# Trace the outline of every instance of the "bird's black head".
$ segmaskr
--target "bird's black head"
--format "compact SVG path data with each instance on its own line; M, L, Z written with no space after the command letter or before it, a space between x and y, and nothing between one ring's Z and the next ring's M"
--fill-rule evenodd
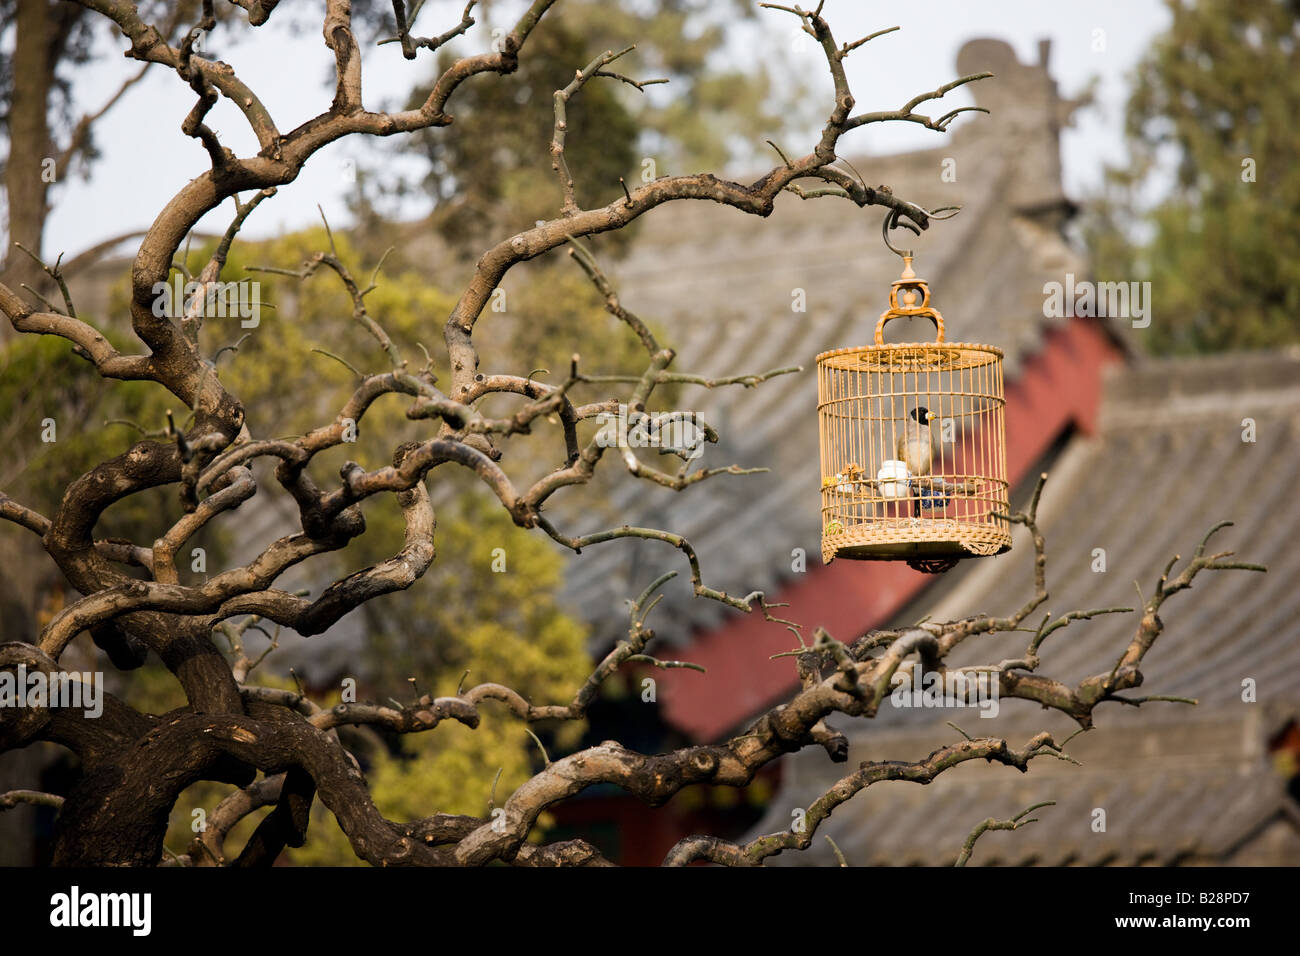
M910 416L914 421L923 424L928 424L933 417L933 413L923 406L919 406L911 411Z

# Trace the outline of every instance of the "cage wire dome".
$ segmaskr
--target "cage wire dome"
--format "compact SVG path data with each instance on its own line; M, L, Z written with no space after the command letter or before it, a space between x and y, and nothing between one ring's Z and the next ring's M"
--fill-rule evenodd
M944 318L931 306L929 285L913 273L911 253L900 253L905 261L902 276L891 284L890 305L877 322L873 345L831 350L817 356L823 559L903 560L917 570L936 574L951 569L959 559L1003 553L1011 547L1006 471L1003 352L990 345L945 342ZM884 327L892 318L925 317L934 322L936 337L933 343L884 344Z

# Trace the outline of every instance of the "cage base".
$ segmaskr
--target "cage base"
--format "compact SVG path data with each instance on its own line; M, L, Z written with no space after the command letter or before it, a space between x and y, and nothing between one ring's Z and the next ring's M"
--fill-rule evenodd
M853 545L831 548L827 561L836 557L849 560L893 560L908 561L918 559L956 560L1000 554L1010 551L1010 546L1006 545L993 552L982 552L970 550L958 544L954 545L945 541L927 544Z
M905 561L914 566L923 565L939 566L968 558L997 555L1010 550L1011 542L1009 531L991 528L987 524L967 525L948 519L887 519L850 527L844 531L822 536L823 560L828 563L835 558L874 561Z

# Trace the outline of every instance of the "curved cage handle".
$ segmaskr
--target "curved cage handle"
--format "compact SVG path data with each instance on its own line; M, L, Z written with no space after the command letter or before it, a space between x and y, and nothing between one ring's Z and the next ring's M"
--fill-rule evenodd
M930 291L926 281L917 277L912 269L912 255L904 255L904 269L900 277L892 283L890 294L890 308L881 315L875 329L874 341L877 346L884 345L883 337L884 327L889 320L902 317L924 317L932 320L936 330L936 344L942 344L945 340L944 321L939 312L930 306ZM903 299L900 305L900 291Z

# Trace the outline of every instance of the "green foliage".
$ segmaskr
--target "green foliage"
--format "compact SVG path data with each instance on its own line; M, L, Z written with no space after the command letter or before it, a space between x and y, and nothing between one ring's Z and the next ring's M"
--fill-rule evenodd
M1154 44L1140 65L1127 110L1126 127L1132 165L1108 171L1108 188L1089 226L1088 237L1098 276L1108 279L1133 276L1151 280L1155 309L1152 325L1140 338L1154 352L1164 354L1272 347L1300 341L1300 231L1293 216L1300 205L1300 169L1294 164L1300 140L1293 118L1300 107L1300 5L1290 0L1208 0L1192 5L1169 0L1173 24ZM1163 192L1155 204L1142 202L1154 192Z
M236 354L225 353L217 366L223 383L244 402L250 429L258 436L300 433L333 420L355 386L355 374L334 358L311 350L319 349L342 358L366 374L386 371L390 362L373 337L354 319L352 305L337 275L324 265L307 279L256 270L265 267L298 271L314 253L331 249L324 228L314 228L263 243L235 245L222 276L229 280L247 279L261 282L262 319ZM415 271L380 272L366 302L369 312L382 325L405 358L417 369L425 362L418 343L432 350L441 342L442 322L455 301ZM397 443L422 436L422 427L404 420L403 397L382 398L359 423L360 440L319 470L323 481L347 457L371 467L388 463ZM346 236L335 232L334 240L341 260L349 266L357 282L365 289L378 262L364 260ZM228 328L219 328L213 318L204 327L205 346L211 351L224 344L235 344L244 331L236 320L226 320ZM192 258L192 267L206 260L206 250Z
M0 439L9 453L0 469L0 487L20 501L48 516L54 513L68 484L102 461L120 455L141 438L139 429L153 430L165 427L165 410L178 404L164 389L152 383L104 381L90 362L76 355L70 342L50 336L18 335L0 349ZM101 536L139 532L140 526L158 530L156 518L161 492L142 494L134 500L111 508L100 527ZM52 418L54 441L42 441L46 420ZM116 345L123 346L119 336L106 335ZM13 534L30 534L13 528Z
M458 496L453 507L439 511L439 559L420 582L394 600L367 609L369 628L368 667L373 669L373 685L401 701L412 696L406 678L415 677L420 691L453 696L464 677L465 686L490 681L507 685L535 703L567 703L593 667L584 650L585 629L561 611L554 598L561 582L558 558L547 542L512 525L497 505L477 494ZM494 778L502 772L496 790L498 806L533 773L540 754L522 722L497 702L481 705L482 723L475 730L447 720L431 732L404 736L393 742L394 750L374 749L368 775L376 805L387 818L403 822L439 812L486 815ZM346 839L330 816L321 809L314 817L307 845L293 856L297 863L336 866L354 859ZM584 725L576 722L550 726L552 756L577 744Z
M473 491L460 494L439 510L438 561L412 589L365 608L368 624L366 677L378 696L404 700L414 696L406 679L415 677L420 692L454 696L463 678L466 686L488 681L505 684L535 702L568 702L591 669L582 626L561 611L555 600L562 574L556 553L547 542L514 526L496 503ZM368 777L376 804L387 818L404 822L438 812L486 815L488 797L498 770L497 805L530 776L538 753L525 725L498 703L482 706L482 723L474 730L448 720L432 731L391 741L392 749L372 748ZM307 845L293 856L301 864L338 865L355 861L345 837L327 812L317 807ZM367 543L400 538L400 517L391 511L368 511ZM568 723L550 728L555 746L572 747L579 740L583 724Z
M556 385L567 377L572 354L580 354L580 370L592 374L642 374L649 358L633 331L605 311L602 299L582 271L559 249L544 262L514 269L503 288L505 312L493 312L491 303L476 328L475 337L485 368L506 369L523 376L539 368L546 371L533 377ZM579 386L578 402L607 396L609 390ZM489 408L504 409L506 399L495 399ZM653 316L643 317L654 330L658 328ZM626 302L628 308L636 311L636 303ZM551 432L554 441L556 429L538 429Z

